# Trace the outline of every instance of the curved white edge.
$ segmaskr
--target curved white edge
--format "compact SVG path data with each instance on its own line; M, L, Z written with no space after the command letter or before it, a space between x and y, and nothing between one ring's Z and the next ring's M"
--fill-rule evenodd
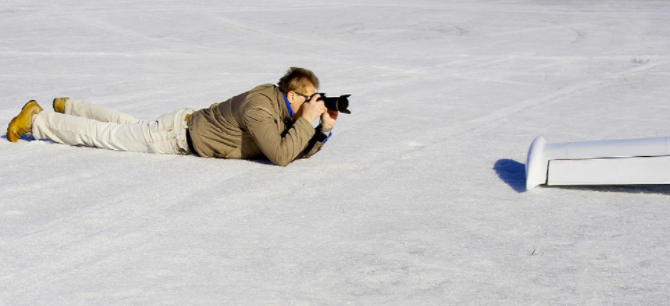
M545 184L547 180L547 161L544 156L544 151L546 142L543 137L540 136L535 138L529 149L526 164L526 190L529 190L541 184Z

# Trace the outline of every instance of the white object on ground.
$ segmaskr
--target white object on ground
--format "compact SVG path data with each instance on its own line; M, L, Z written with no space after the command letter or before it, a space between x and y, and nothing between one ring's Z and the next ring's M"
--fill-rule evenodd
M543 137L537 137L532 143L529 150L526 163L526 189L529 190L540 184L555 185L607 185L630 184L670 184L670 150L668 150L668 137L658 138L608 140L581 142L557 143L547 143Z

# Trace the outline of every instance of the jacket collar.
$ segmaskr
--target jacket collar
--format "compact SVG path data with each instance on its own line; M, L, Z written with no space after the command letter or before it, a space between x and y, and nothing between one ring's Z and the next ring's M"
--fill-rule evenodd
M277 86L275 86L275 89L277 93L277 100L280 108L285 118L287 118L292 119L293 115L294 114L289 102L288 101L286 96L279 90Z
M289 116L292 117L293 117L293 113L294 114L291 106L285 94L282 93L283 98L285 102L286 108L287 106Z

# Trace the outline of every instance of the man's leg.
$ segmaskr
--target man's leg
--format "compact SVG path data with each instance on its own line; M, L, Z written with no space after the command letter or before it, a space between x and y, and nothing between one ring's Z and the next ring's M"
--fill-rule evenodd
M185 116L193 112L193 109L182 109L160 116L157 120L130 124L120 124L113 122L103 122L92 119L57 113L41 112L33 117L32 132L33 136L38 139L50 139L56 142L72 145L80 145L114 150L170 154L184 154L189 152L185 137L186 127Z
M92 119L103 122L110 122L120 124L133 124L143 122L130 115L94 104L83 100L74 100L67 98L58 98L54 100L64 99L63 113L66 114L80 117ZM56 101L54 101L54 107L56 111L60 111L56 107Z

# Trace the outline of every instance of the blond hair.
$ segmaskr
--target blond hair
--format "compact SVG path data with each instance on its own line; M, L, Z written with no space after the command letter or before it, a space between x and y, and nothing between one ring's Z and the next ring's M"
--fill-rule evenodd
M291 67L281 79L279 80L278 85L279 88L282 93L286 94L290 91L295 91L305 93L306 88L309 84L317 88L319 87L319 81L315 74L311 71L307 69L295 67Z

